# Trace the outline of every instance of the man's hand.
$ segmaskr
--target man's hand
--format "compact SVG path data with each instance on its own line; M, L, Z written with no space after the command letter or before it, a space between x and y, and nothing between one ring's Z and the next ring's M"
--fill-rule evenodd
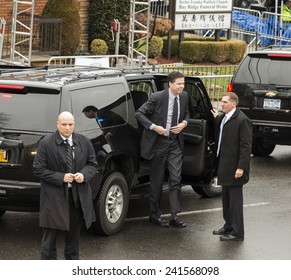
M186 126L187 125L183 122L180 123L176 126L174 126L170 128L170 132L176 134L180 133Z
M153 130L160 135L162 135L167 134L167 130L165 129L161 126L156 125Z
M84 175L81 173L76 173L75 176L75 178L74 178L77 183L83 183L84 179Z
M235 178L237 179L242 177L243 175L243 169L240 169L238 168L235 173Z
M213 109L212 108L211 112L214 118L216 118L218 115L218 113Z
M75 178L75 174L69 173L65 173L63 181L66 183L72 183Z

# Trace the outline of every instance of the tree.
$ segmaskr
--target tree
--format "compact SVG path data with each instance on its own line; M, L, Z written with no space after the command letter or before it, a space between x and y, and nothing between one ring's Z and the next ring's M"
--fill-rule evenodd
M121 27L129 22L130 4L130 0L90 0L89 9L89 20L88 18L89 24L88 30L89 36L89 45L95 39L102 39L108 43L112 40L112 35L110 27L110 22L115 19L118 19L121 24ZM121 34L121 39L120 43L122 46L127 38Z
M76 51L78 47L80 42L81 32L80 17L78 9L75 0L49 0L43 10L43 15L51 18L55 18L62 19L62 24L61 47L61 55L73 55Z

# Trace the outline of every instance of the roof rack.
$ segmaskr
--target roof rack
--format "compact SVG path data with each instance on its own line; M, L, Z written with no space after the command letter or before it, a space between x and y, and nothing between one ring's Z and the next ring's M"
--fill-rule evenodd
M274 49L285 49L283 50L287 49L291 49L291 46L289 45L268 45L270 46L260 48L259 50L263 50Z

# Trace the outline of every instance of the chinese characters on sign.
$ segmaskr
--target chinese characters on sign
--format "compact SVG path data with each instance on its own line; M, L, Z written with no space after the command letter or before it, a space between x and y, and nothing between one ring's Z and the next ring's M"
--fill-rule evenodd
M232 0L176 0L175 26L175 30L181 30L204 29L230 29L231 24Z
M178 30L204 29L228 29L230 28L231 18L231 14L227 13L218 13L220 14L211 13L205 14L207 13L203 14L176 14L175 25L175 29Z

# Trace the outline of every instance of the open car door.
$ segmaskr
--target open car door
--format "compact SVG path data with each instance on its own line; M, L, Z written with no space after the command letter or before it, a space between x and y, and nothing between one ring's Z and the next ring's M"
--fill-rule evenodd
M185 90L189 95L189 110L190 116L188 124L184 131L184 157L182 171L182 182L186 184L190 184L196 192L202 195L212 197L221 195L221 190L216 189L212 191L213 174L214 168L214 120L211 112L212 106L205 88L201 80L196 77L185 77ZM168 87L167 77L163 75L155 75L155 78L158 80L156 84L162 87L157 90L162 90Z

